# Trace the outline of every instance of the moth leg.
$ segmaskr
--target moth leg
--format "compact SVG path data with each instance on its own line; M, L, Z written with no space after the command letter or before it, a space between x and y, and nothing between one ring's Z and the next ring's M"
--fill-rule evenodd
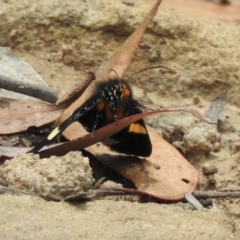
M97 113L96 118L94 125L92 129L92 131L93 133L96 129L100 115L98 114Z

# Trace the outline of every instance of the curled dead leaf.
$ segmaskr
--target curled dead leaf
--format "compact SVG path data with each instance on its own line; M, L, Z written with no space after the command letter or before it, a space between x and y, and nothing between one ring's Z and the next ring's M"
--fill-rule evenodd
M170 108L164 108L156 110L150 110L146 112L134 115L117 121L110 124L104 127L86 135L71 141L53 147L46 150L44 150L39 153L41 157L45 157L49 156L54 155L60 156L65 154L70 151L80 150L101 141L118 132L132 123L149 116L160 113L166 112L170 112L183 111L188 112L192 114L199 119L208 123L212 124L212 122L204 117L196 111L194 110L182 107L174 107Z

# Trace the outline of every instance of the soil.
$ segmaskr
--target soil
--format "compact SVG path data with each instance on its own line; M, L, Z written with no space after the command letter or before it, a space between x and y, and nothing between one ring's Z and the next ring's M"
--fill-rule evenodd
M160 7L159 11L143 40L136 58L129 71L129 75L148 66L161 64L175 70L172 74L163 70L148 71L130 81L136 98L152 109L161 106L180 105L193 108L204 114L216 98L227 92L226 105L220 109L218 116L219 126L214 126L201 122L186 114L167 114L150 118L145 121L153 127L182 152L189 161L199 172L198 190L240 190L239 131L239 114L240 42L239 25L234 22L227 22L188 15L165 7ZM240 198L229 198L213 199L213 204L205 211L196 211L186 203L142 203L110 199L104 199L82 202L49 201L37 196L0 195L1 201L0 239L168 239L240 239ZM69 3L58 1L36 1L7 1L3 3L0 16L0 45L10 47L14 53L32 66L50 86L56 89L60 96L67 92L74 84L83 79L86 71L95 71L117 48L135 28L143 18L150 6L136 1L132 7L117 1L108 4L103 0L82 2L74 0ZM65 169L57 173L64 174ZM45 192L41 196L46 198ZM31 164L31 156L28 164Z

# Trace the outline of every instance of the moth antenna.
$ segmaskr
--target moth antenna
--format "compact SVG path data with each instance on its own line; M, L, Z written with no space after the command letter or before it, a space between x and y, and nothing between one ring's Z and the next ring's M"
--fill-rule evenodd
M118 79L120 79L118 74L117 73L114 69L110 69L110 73L113 72L115 73Z
M120 86L120 80L119 76L115 70L114 69L110 69L110 73L113 72L116 74L119 84Z
M157 66L149 67L141 70L129 76L126 80L130 79L131 78L139 73L143 72L150 69L159 68L163 68L169 70L169 72L173 72L173 70L167 67L160 65Z

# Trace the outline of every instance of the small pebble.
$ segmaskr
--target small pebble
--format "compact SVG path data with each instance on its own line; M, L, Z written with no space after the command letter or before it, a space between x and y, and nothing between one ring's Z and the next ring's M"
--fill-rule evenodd
M218 172L218 169L212 164L207 162L203 164L202 167L203 173L206 175L212 175Z

